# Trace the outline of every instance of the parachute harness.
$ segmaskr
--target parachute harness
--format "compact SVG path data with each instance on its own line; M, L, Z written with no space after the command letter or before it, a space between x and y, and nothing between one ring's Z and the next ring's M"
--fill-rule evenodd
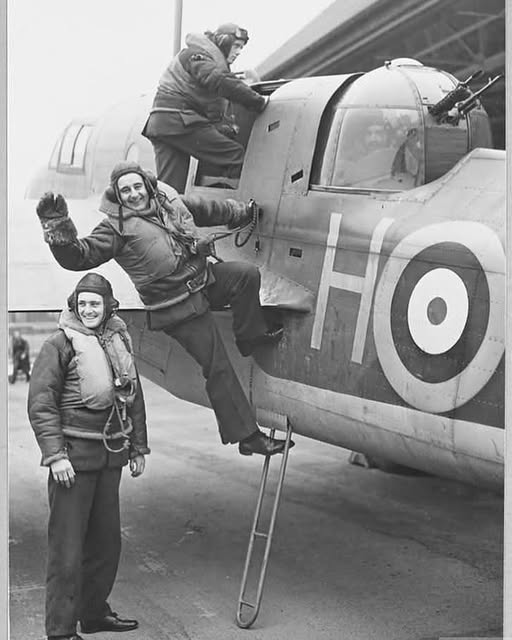
M112 453L119 453L130 448L130 442L129 434L133 431L133 426L131 420L127 414L127 407L128 399L134 396L136 389L134 382L125 374L117 375L113 362L106 348L104 338L97 336L111 368L114 378L114 401L107 419L102 431L102 439L106 450ZM109 434L109 428L115 414L121 427L120 431L114 434ZM107 440L122 439L121 447L115 449L110 446ZM126 344L124 336L121 336L122 340Z
M110 453L119 453L125 450L129 449L130 443L129 433L131 433L133 426L130 419L127 417L126 408L126 401L119 399L121 406L119 409L118 398L116 397L102 432L104 446ZM112 439L109 435L109 429L114 413L115 413L121 426L121 430L117 435L116 433L117 438L122 438L121 446L117 449L112 448L108 443L108 439Z

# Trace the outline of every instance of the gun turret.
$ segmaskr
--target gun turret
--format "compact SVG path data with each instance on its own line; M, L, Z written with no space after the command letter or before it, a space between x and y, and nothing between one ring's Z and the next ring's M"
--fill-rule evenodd
M435 104L428 108L429 113L436 118L438 122L444 119L450 110L458 103L469 99L474 95L469 88L469 84L474 80L482 75L483 71L482 70L478 70L465 80L466 81L461 82L445 96Z

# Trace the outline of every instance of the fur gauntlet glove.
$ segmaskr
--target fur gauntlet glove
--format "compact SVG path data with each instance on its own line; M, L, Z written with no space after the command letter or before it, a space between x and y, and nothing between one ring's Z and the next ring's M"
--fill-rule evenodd
M60 246L73 243L77 238L77 231L75 226L68 214L68 207L64 198L60 193L56 196L51 192L47 192L40 199L36 209L36 212L40 220L44 233L44 239L49 245Z
M255 201L251 199L247 204L233 199L226 199L225 204L229 206L230 212L230 220L227 225L229 229L246 226L253 218L255 210L259 220L262 214L261 208L257 205Z

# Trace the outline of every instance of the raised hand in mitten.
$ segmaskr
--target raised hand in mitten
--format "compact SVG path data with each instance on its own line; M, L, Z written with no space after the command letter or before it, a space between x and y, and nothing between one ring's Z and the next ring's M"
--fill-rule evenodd
M56 197L52 192L46 192L40 199L36 209L37 214L41 220L50 219L66 216L68 215L68 209L67 204L63 196L59 193Z
M57 246L69 244L77 239L77 231L73 221L69 217L67 204L63 196L59 193L56 197L52 192L46 192L40 199L36 208L36 212L40 220L44 233L44 240L51 245Z

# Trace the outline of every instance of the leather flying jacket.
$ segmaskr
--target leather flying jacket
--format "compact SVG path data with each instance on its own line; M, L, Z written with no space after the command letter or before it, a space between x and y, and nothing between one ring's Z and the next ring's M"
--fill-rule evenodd
M222 201L206 200L200 196L180 197L175 190L163 183L158 182L159 197L165 201L166 221L123 208L123 231L119 227L119 204L111 203L104 193L99 209L107 216L86 237L73 240L63 245L50 245L53 254L61 266L69 270L78 271L93 269L113 258L130 277L143 303L147 306L159 305L175 298L183 292L183 284L193 279L200 288L198 278L206 272L206 258L194 254L190 242L180 241L180 233L187 239L199 237L197 226L213 226L225 224L233 228L248 221L249 214L244 203L229 199ZM207 283L205 275L203 286Z
M44 342L34 364L28 393L28 415L42 454L41 464L48 467L54 460L69 458L76 470L92 470L108 466L123 466L129 457L148 453L145 406L143 394L139 380L133 402L127 410L132 426L129 436L129 450L122 453L108 454L101 437L112 408L90 409L83 401L74 347L61 328ZM108 430L114 433L123 429L115 414ZM117 448L114 440L113 448Z
M187 34L186 45L171 62L162 75L155 97L151 113L160 111L175 112L184 127L202 122L218 123L224 119L229 100L241 104L252 111L261 111L265 105L265 99L230 71L228 63L219 48L205 34Z

